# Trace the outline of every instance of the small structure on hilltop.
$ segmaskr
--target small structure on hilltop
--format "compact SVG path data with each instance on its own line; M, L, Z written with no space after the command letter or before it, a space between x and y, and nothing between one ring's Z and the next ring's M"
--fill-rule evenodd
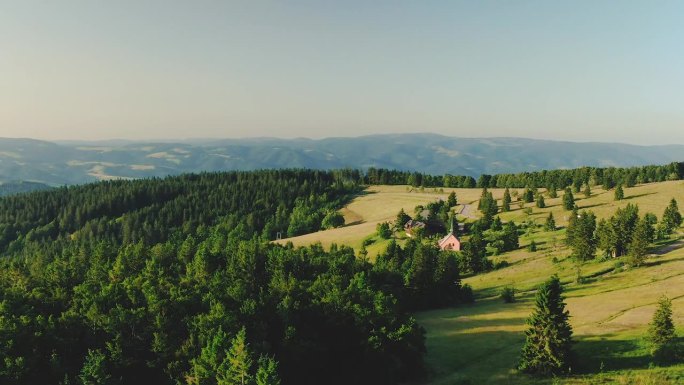
M404 227L405 232L408 237L412 237L417 229L424 229L427 225L423 222L411 219L411 220L407 221Z
M457 237L455 233L455 229L456 225L455 220L452 216L451 221L451 227L449 233L438 242L440 249L443 250L460 251L461 249L461 242Z

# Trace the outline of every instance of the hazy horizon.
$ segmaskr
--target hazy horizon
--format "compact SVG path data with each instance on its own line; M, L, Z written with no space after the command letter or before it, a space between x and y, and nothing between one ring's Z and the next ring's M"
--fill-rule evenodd
M642 145L684 143L684 52L679 48L684 37L684 3L676 1L647 2L581 1L566 4L535 1L331 2L310 1L189 3L177 1L128 1L97 3L82 0L54 3L28 1L0 3L0 46L4 47L0 68L0 137L22 137L55 141L132 140L160 140L269 137L313 139L399 133L427 133L470 138L514 137L581 142L612 142Z

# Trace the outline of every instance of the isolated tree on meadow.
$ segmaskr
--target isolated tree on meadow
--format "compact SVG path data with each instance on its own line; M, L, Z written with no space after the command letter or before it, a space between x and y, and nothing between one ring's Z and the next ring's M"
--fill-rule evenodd
M544 226L547 231L555 231L556 229L556 225L554 217L552 212L549 212L549 214L545 222L545 226Z
M659 300L657 309L649 326L648 333L648 339L652 345L651 353L656 359L671 358L674 352L673 350L676 337L674 324L672 318L672 307L671 300L667 297L663 295Z
M592 191L591 193L591 189L589 184L588 182L585 186L584 193L585 198L587 198L591 197Z
M557 198L557 191L556 186L552 184L547 190L548 190L548 194L549 198Z
M615 187L614 198L616 200L620 200L624 199L624 191L621 184L618 184L616 188Z
M564 191L563 202L563 207L567 210L572 210L575 206L574 196L570 187L566 187Z
M509 189L507 187L504 192L503 198L502 201L502 212L508 212L512 209L510 209L510 205L512 201Z
M537 194L536 203L536 207L540 208L544 208L546 207L543 195L541 194Z
M572 341L572 329L569 323L569 313L565 309L562 293L563 289L558 277L554 275L541 286L537 292L535 299L535 310L527 321L529 328L525 333L526 339L522 351L518 369L523 372L538 375L549 375L567 372L570 365Z
M448 196L447 200L447 204L449 208L453 207L457 205L457 198L455 192L452 191Z

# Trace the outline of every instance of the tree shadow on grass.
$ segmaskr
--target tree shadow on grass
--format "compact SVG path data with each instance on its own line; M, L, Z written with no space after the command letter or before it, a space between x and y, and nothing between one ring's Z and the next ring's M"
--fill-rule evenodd
M623 200L630 200L632 199L650 195L653 195L657 193L655 192L647 192L649 193L644 193L627 196L624 197Z
M634 339L612 339L616 336L610 334L601 336L582 338L576 338L576 343L573 350L575 355L573 370L573 374L595 374L605 371L632 370L637 369L647 369L654 363L661 367L665 367L677 364L673 359L671 363L666 361L655 362L653 357L650 353L650 348L647 342L638 338ZM682 344L684 338L678 338L678 344Z

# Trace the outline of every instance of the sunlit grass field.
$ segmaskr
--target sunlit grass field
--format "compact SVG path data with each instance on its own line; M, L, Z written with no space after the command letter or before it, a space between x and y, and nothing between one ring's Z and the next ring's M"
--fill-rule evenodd
M504 260L510 263L507 267L484 274L465 278L463 282L473 286L477 299L475 304L420 313L416 317L427 333L427 363L430 371L429 384L684 384L684 365L653 367L648 345L644 338L658 298L664 294L673 299L674 318L680 334L684 335L684 244L677 235L655 246L644 267L629 269L619 259L600 259L577 266L569 257L570 251L564 244L565 230L545 231L540 227L521 236L519 250L491 257L495 261ZM525 321L533 309L534 288L553 274L558 274L566 288L566 300L574 332L576 358L571 376L552 379L536 379L517 373L515 369L524 339ZM459 203L477 203L481 189L444 189L443 193L427 189L423 192L408 192L407 186L374 186L342 210L348 223L345 227L289 239L296 245L320 242L325 246L335 243L360 248L363 240L373 234L378 222L393 220L401 207L412 216L414 206L436 199L445 199L452 190L456 192ZM684 209L684 181L673 181L625 188L625 200L615 201L613 192L594 187L591 197L585 198L581 192L574 195L579 208L593 211L599 218L610 217L617 209L630 203L639 205L640 216L650 211L660 218L671 198L675 198ZM511 212L499 214L504 221L513 220L518 224L528 221L543 224L549 212L553 212L558 227L565 227L569 213L561 207L563 191L559 191L556 199L545 197L547 208L539 209L532 203L521 205L514 199ZM499 291L507 284L517 289L517 302L505 305L498 297ZM367 247L370 258L382 250L387 242L379 240ZM538 246L537 252L529 252L526 247L533 239ZM503 197L503 189L490 189L498 200ZM583 276L582 283L576 283L577 274Z

